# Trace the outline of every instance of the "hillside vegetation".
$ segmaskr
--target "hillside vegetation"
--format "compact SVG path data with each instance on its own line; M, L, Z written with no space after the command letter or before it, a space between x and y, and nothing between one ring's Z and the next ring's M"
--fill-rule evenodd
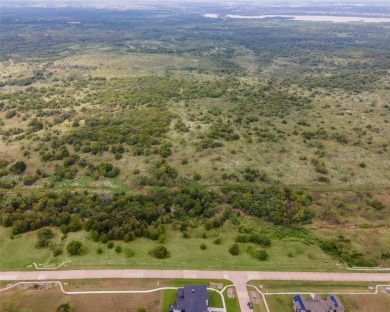
M0 218L2 226L9 227L9 240L0 243L8 246L23 233L56 227L61 228L63 242L52 243L50 238L38 237L42 248L52 248L54 257L64 257L67 234L86 230L91 240L103 245L115 240L131 241L146 238L154 245L169 245L168 227L176 226L182 234L182 243L191 238L191 231L216 232L228 223L238 234L227 241L241 245L241 253L261 261L272 261L264 253L272 241L298 241L317 248L350 266L389 265L390 167L389 136L390 96L388 47L390 43L388 24L340 23L318 23L287 21L230 21L215 23L199 14L180 11L173 16L156 11L125 11L74 10L33 9L27 16L23 9L5 9L0 17L3 28L0 38ZM68 23L74 19L81 24Z

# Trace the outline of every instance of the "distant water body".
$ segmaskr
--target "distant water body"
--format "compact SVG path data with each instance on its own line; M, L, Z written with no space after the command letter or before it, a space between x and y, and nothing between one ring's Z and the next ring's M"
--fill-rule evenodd
M252 16L230 15L225 16L229 18L244 19L280 19L288 19L304 21L325 22L360 22L377 23L390 22L390 18L378 18L364 17L342 16L327 16L305 15L270 15Z
M283 20L285 19L301 21L327 22L357 22L378 23L390 23L390 18L363 17L345 16L328 16L306 15L262 15L256 16L234 15L226 15L225 18L238 19L279 19ZM222 16L215 14L205 14L204 17L213 18L222 18Z

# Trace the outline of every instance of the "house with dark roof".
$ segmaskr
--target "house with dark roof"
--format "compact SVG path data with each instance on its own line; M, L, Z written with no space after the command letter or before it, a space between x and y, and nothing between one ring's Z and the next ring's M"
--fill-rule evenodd
M178 288L178 295L176 299L176 304L170 306L169 312L207 312L209 304L209 294L206 286L200 285L187 285L182 288Z
M322 300L319 295L315 295L313 299L308 300L304 298L304 297L300 295L296 295L293 299L294 311L297 312L344 312L345 310L343 305L337 296L333 295L328 296L326 300Z

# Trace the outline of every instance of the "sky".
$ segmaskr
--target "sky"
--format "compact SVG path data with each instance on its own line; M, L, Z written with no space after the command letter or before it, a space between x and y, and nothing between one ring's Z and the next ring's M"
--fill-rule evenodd
M119 5L126 6L139 6L157 4L167 6L171 4L179 4L202 3L232 5L242 3L262 5L276 5L274 6L285 5L287 6L292 5L323 5L356 5L360 4L369 5L381 5L390 6L390 0L0 0L0 6L22 6L29 5L46 7L45 6L90 6L103 7Z
M25 3L27 4L32 3L39 3L43 4L54 3L63 3L61 4L69 3L73 4L96 3L124 3L128 4L137 3L179 3L188 3L201 2L214 3L218 2L223 3L237 3L248 2L261 4L263 3L272 4L285 3L283 4L291 3L298 3L302 4L319 3L329 4L333 3L348 4L354 3L352 4L366 3L364 4L381 3L390 5L389 0L4 0L0 2L4 2Z

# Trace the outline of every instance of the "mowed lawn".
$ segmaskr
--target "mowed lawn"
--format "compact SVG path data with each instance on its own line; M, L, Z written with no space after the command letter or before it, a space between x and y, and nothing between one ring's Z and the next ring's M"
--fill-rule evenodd
M34 262L42 264L58 264L70 260L69 268L127 268L172 269L197 269L236 270L263 270L286 271L335 271L341 269L332 258L322 252L318 247L304 244L298 241L284 241L272 240L272 247L264 248L269 255L269 260L261 262L250 257L246 252L247 244L240 244L241 253L237 256L232 256L228 251L238 232L229 222L218 230L206 231L201 227L189 230L191 238L185 239L180 231L168 226L165 244L171 255L168 259L157 259L150 256L149 251L156 246L158 242L143 238L139 238L131 242L114 241L114 248L108 249L107 245L91 240L88 233L84 231L69 233L67 239L61 240L62 234L56 229L53 242L63 244L64 253L54 259L49 248L39 249L34 247L37 241L35 232L26 233L10 239L11 233L10 229L0 227L0 270L13 270L26 269ZM72 240L80 240L84 246L84 253L79 256L69 256L66 252L66 244ZM219 236L222 241L219 246L212 242ZM121 246L122 251L118 254L115 250L115 246ZM201 250L200 244L206 244L206 250ZM97 248L102 248L103 254L97 254ZM202 238L203 233L207 234L207 238Z
M337 282L329 281L331 282L323 281L272 281L256 280L252 280L247 283L250 285L257 286L261 291L265 293L296 292L306 292L332 293L330 292L345 293L351 292L358 293L374 293L374 287L379 283L373 282Z

